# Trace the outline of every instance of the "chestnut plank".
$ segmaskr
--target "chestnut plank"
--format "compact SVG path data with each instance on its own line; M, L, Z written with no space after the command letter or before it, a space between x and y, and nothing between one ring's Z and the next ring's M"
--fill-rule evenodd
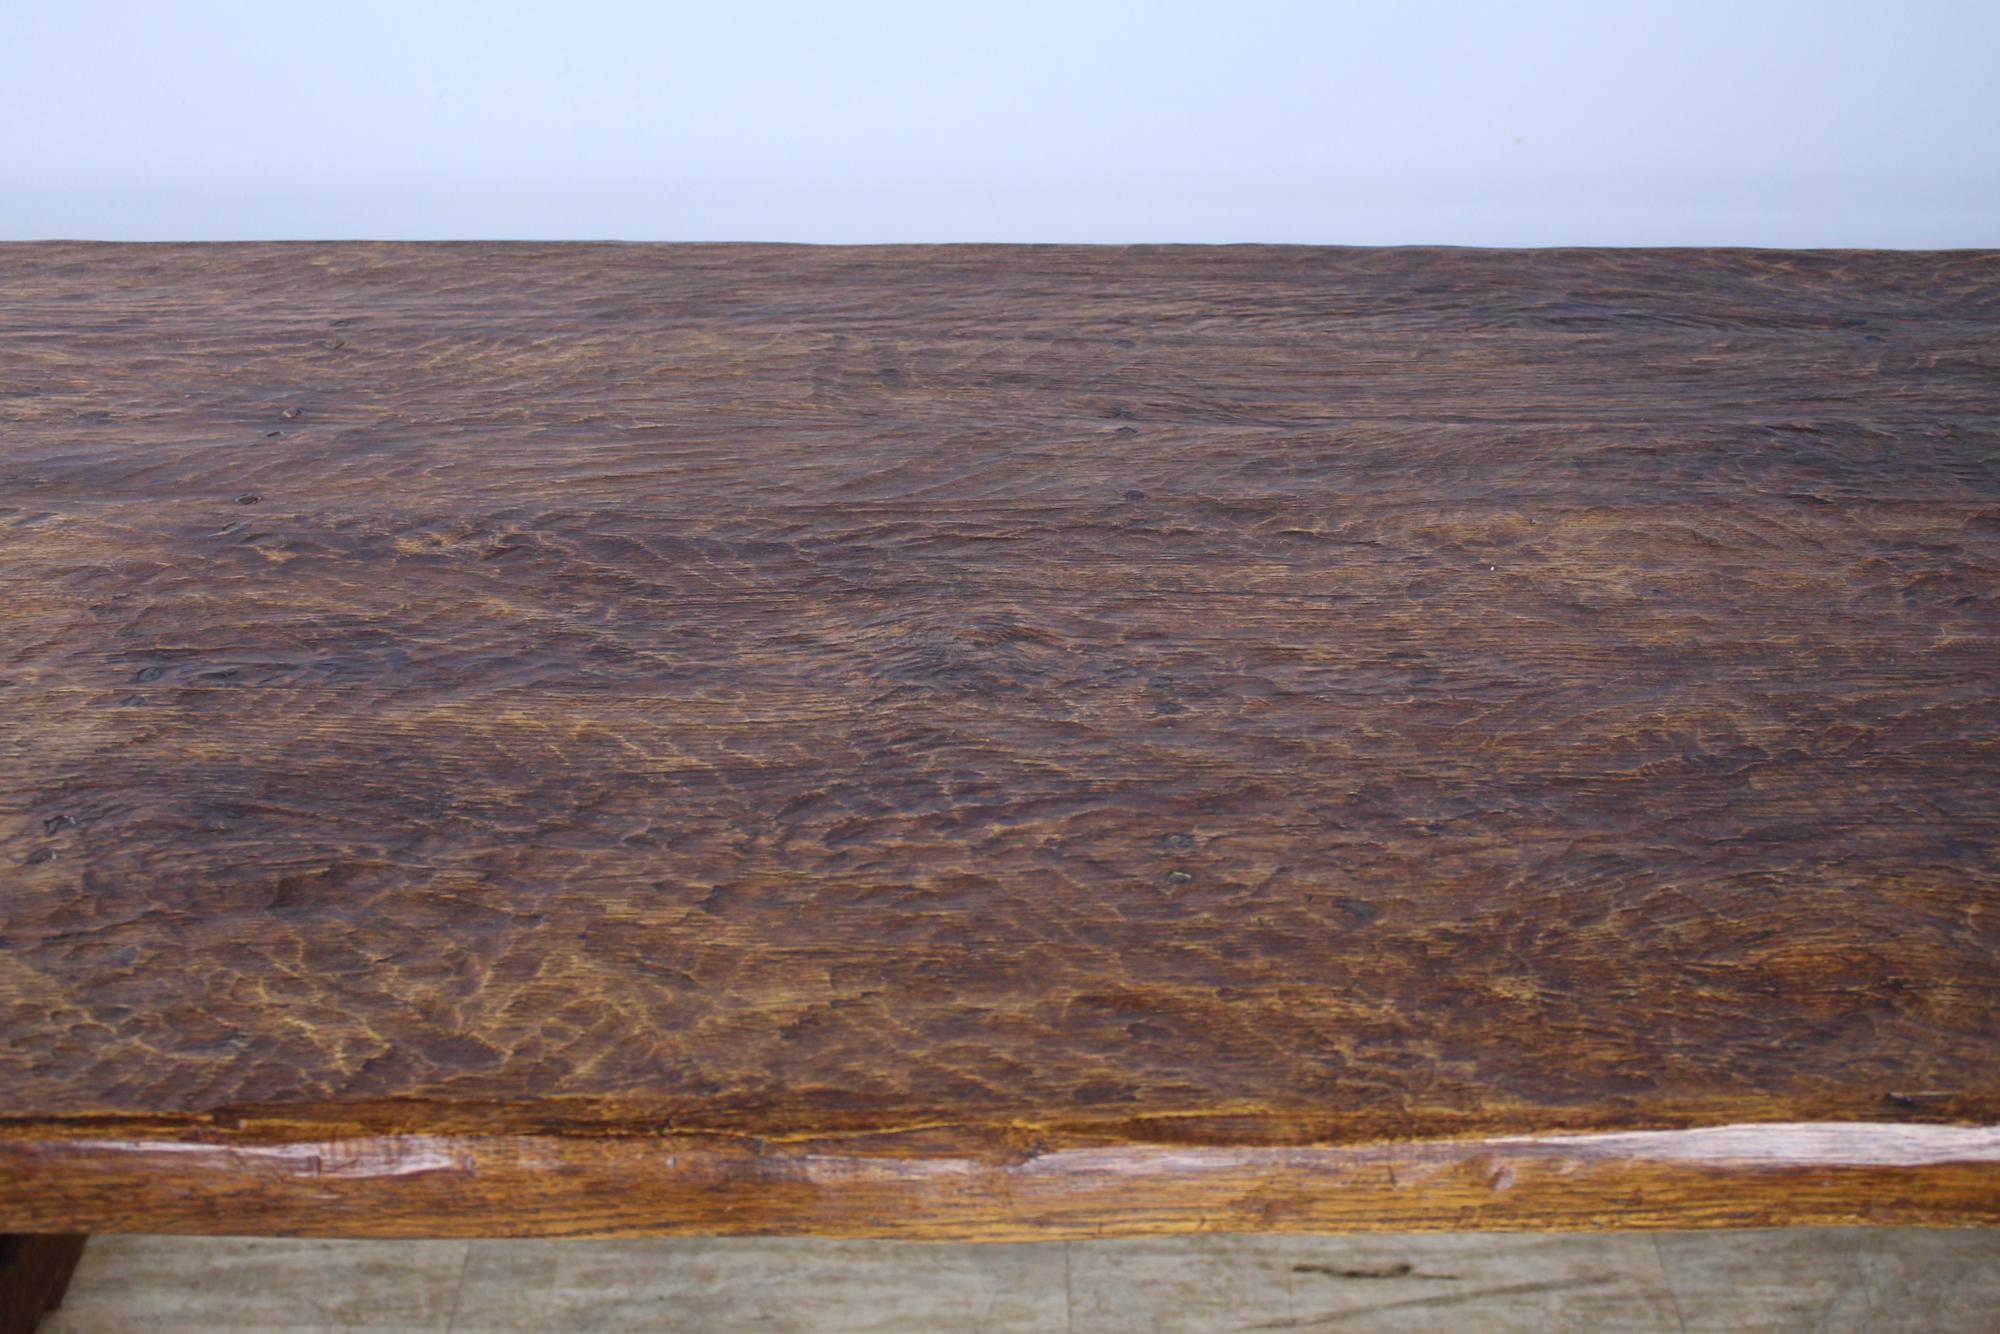
M0 258L0 1225L23 1231L290 1231L367 1235L780 1231L985 1237L1177 1230L2000 1221L2000 256L1982 253L1224 248L26 244Z

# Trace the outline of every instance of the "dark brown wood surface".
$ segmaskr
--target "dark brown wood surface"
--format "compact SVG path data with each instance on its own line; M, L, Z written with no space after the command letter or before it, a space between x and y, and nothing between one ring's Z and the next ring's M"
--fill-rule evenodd
M81 1235L0 1235L0 1334L33 1334L43 1316L60 1305L87 1238Z
M1987 254L1427 250L54 244L0 247L0 1214L12 1228L371 1232L781 1230L956 1236L1218 1227L1645 1225L1798 1220L2000 1221L2000 257Z

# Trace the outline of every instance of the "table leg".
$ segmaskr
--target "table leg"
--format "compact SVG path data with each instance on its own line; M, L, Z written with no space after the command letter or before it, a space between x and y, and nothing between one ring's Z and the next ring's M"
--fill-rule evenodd
M41 1234L0 1235L0 1334L31 1334L43 1315L59 1306L86 1239L83 1235Z

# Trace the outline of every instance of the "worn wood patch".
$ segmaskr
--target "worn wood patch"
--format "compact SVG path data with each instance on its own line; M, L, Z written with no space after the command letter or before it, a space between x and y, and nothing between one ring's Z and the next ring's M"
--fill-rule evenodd
M1480 1216L1442 1169L1360 1193L1343 1155L1396 1144L1415 1165L1512 1137L1830 1122L1918 1136L1915 1160L1841 1150L1825 1190L1648 1149L1581 1205L1540 1157L1513 1170L1501 1225L1656 1220L1728 1221L2000 1215L2000 1169L1921 1138L2000 1118L2000 256L1908 253L455 245L54 246L0 249L0 1223L44 1229L203 1228L229 1198L272 1231L440 1230L463 1201L415 1170L311 1192L286 1168L354 1137L487 1170L511 1231L825 1230L1007 1235L1051 1227L1450 1225ZM1126 1165L1084 1218L981 1166L949 1210L902 1173L1103 1153ZM1260 1205L1192 1206L1214 1184L1276 1181L1261 1153L1335 1153ZM537 1214L536 1160L651 1193L579 1192ZM798 1180L817 1143L853 1171Z

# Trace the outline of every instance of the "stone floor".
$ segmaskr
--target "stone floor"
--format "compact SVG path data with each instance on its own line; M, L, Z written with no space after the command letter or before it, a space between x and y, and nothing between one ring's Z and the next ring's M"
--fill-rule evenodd
M1187 1238L1006 1245L935 1245L790 1239L432 1242L287 1241L105 1236L90 1242L63 1307L41 1326L45 1334L115 1331L604 1331L608 1330L925 1331L1521 1330L1526 1331L2000 1331L2000 1231L1810 1229L1728 1233Z

